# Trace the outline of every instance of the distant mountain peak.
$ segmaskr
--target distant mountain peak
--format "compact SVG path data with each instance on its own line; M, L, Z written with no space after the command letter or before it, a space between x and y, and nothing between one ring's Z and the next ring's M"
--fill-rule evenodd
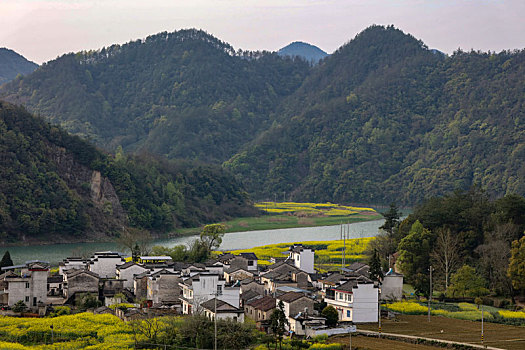
M317 63L328 55L327 53L316 46L303 42L299 41L295 41L277 51L278 55L283 56L300 57L308 61L313 63Z
M37 64L28 60L21 55L10 49L6 48L0 48L0 85L14 79L19 74L28 74L34 71L38 66Z

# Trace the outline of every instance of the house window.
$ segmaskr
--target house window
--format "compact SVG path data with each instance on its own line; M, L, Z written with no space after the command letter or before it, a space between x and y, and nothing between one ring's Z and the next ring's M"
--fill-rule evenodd
M222 295L222 285L217 285L217 295Z
M347 310L346 315L347 318L350 318L351 316L351 311L349 310Z
M30 283L28 282L25 283L25 288L30 288Z
M338 293L339 297L339 300L343 300L343 293Z
M254 261L253 260L249 260L248 262L248 266L253 266L254 265Z
M29 302L29 296L26 296L25 298L25 302Z

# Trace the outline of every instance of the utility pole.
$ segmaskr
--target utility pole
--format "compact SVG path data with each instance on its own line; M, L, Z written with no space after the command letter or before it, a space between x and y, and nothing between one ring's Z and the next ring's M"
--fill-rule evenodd
M431 265L429 269L430 273L430 282L429 280L430 285L429 288L430 286L428 301L428 322L432 321L431 320L431 308L432 290L432 271L433 269Z
M218 289L216 289L216 291L214 301L214 314L215 312L214 319L214 350L217 350L217 303L218 293Z
M378 304L378 326L379 334L379 338L381 338L381 331L382 333L381 326L381 302L379 299Z

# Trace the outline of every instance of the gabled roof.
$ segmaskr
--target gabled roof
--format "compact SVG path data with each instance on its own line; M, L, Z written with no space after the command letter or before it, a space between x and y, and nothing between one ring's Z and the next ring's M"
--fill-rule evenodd
M348 292L352 292L355 287L357 287L357 283L358 284L356 280L352 280L346 282L341 285L337 286L333 288L334 290Z
M277 298L278 300L282 300L284 302L290 303L295 301L299 299L304 297L310 299L310 298L305 295L305 294L297 292L288 292L282 295Z
M239 266L235 266L228 269L224 270L224 273L230 274L235 272L241 270L250 274L253 275L253 272L250 271L245 268Z
M228 313L232 312L239 313L243 313L243 311L236 307L222 300L213 298L201 304L201 307L215 313L215 309L217 313Z
M248 301L257 297L259 297L262 295L252 289L251 289L247 291L242 293L241 295L241 299L245 301Z
M263 298L250 300L247 304L248 305L258 310L264 311L268 311L272 309L276 308L276 299L271 296L264 296Z
M155 278L160 276L163 275L178 275L178 274L172 271L166 270L167 269L162 269L150 275L151 278Z
M289 249L289 251L296 252L294 253L299 253L305 250L312 250L311 248L305 247L301 244L293 244Z
M359 270L368 268L370 267L366 264L359 262L355 262L348 266L348 268L349 270L354 271L359 271Z
M136 263L137 262L130 261L123 264L117 266L116 269L121 270L122 270L126 269L132 266L139 266L143 268L145 268L141 265Z
M329 283L336 284L338 283L345 278L344 276L337 272L335 272L320 280L321 281L324 283Z
M63 272L67 275L68 279L76 276L82 274L87 274L97 278L98 279L100 278L99 275L91 271L80 269L69 269Z
M245 253L240 253L239 255L249 260L258 260L257 255L256 257L255 253L251 252L247 252Z

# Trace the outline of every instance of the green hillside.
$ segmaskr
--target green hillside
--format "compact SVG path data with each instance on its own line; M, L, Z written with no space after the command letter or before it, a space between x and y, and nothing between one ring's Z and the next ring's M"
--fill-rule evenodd
M5 48L0 48L0 85L1 85L14 79L20 74L23 75L28 74L34 71L38 66L36 63L29 61L25 58L19 54L12 50Z
M44 65L28 76L16 79L0 88L0 97L24 105L30 110L80 136L87 137L112 153L121 145L126 153L145 152L167 157L222 164L235 175L254 199L267 200L285 194L287 200L323 202L385 204L394 201L411 206L425 198L479 185L487 190L490 196L501 196L510 193L525 194L525 145L524 141L525 51L492 53L456 51L451 57L429 49L419 40L393 27L371 26L314 67L299 59L284 58L275 53L235 51L231 46L201 31L189 30L154 35L144 39L95 51L65 55Z
M51 126L40 119L32 116L23 109L0 101L0 190L0 244L42 241L82 241L94 239L107 239L118 234L125 227L135 227L161 232L178 227L186 227L226 219L256 211L246 201L245 195L229 175L217 167L199 165L180 161L175 162L161 161L150 156L128 157L120 153L114 158L98 151L95 147L77 137L69 135L58 127Z
M173 158L197 159L201 161L221 162L227 159L256 134L271 124L271 114L284 96L291 94L302 82L309 69L305 61L282 58L276 54L256 52L237 52L229 45L199 30L182 30L174 33L162 33L122 45L115 45L101 50L68 54L45 64L33 74L8 84L0 92L4 99L16 103L22 103L29 109L64 127L68 131L91 139L97 144L113 152L120 144L125 150L146 151Z
M316 67L297 92L281 105L282 115L280 121L227 162L226 166L239 176L255 198L272 198L273 193L287 192L295 200L377 203L398 202L412 205L424 198L479 184L491 194L525 193L525 165L520 159L525 159L525 118L524 114L525 90L525 51L499 53L457 52L450 57L434 54L420 41L392 27L375 26L367 29Z

